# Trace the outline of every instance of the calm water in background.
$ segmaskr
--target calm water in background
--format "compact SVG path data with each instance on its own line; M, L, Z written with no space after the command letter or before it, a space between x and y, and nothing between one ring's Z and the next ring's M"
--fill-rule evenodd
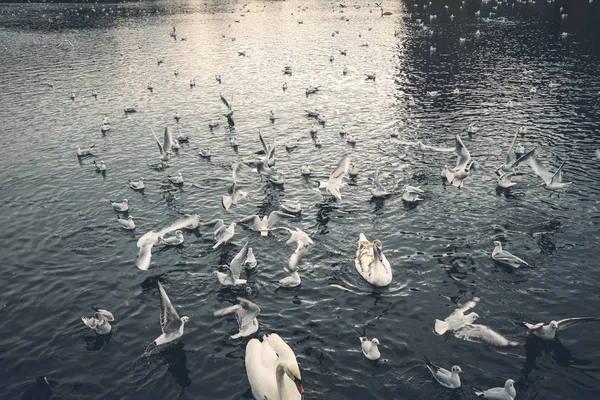
M306 399L471 399L474 387L500 386L508 377L517 380L518 399L600 398L600 346L595 323L565 331L560 340L541 347L527 339L520 321L538 321L599 314L598 228L600 93L600 4L563 1L568 18L562 22L557 4L500 5L492 22L475 18L478 1L459 10L460 1L438 2L424 11L421 2L384 2L393 15L384 18L364 1L343 9L327 2L298 0L282 2L238 2L151 2L100 5L34 4L0 6L0 111L5 151L0 160L0 237L3 244L0 301L0 399L19 399L39 376L48 376L56 399L252 398L244 367L245 342L227 339L237 328L233 318L214 319L211 312L234 302L237 295L246 295L262 307L260 334L278 332L296 352L305 382ZM306 206L301 218L286 225L302 227L317 243L302 264L302 288L282 291L277 284L292 249L284 246L285 235L265 237L238 228L238 242L249 239L260 267L249 276L248 290L221 289L211 272L236 254L235 244L213 252L211 228L187 234L183 248L156 249L150 271L135 269L136 241L142 233L168 225L188 212L226 220L277 209L283 199L299 199ZM265 185L249 167L241 172L252 198L226 213L219 204L225 186L213 178L229 176L229 163L259 150L258 128L269 138L304 137L295 152L278 151L277 167L287 178L283 189ZM565 160L564 180L575 182L566 194L549 197L536 176L524 175L510 195L497 195L493 170L501 164L512 137L521 125L529 128L522 144L538 148L541 159L553 169ZM447 342L431 333L432 322L474 296L482 298L476 309L483 323L524 345L499 350L451 338ZM399 138L450 147L457 132L486 171L473 173L462 191L441 185L441 166L455 163L454 153L417 152L389 137L397 122L404 122ZM357 275L353 260L359 233L381 238L395 274L390 289L375 291ZM326 202L299 173L302 163L311 163L315 178L326 178L337 161L349 151L362 173L344 190L342 202ZM161 280L180 314L193 317L181 341L156 352L146 348L160 334L157 280ZM181 149L168 173L147 168L158 156L150 128L160 133L166 124L191 137L191 144ZM426 200L416 208L406 208L398 195L381 202L370 200L369 179L380 166L388 188L417 183L426 191ZM458 363L467 374L465 387L453 393L435 384L421 360L424 354L445 367ZM106 307L117 316L112 335L103 339L84 327L78 317L91 314L90 306ZM488 256L498 238L508 249L533 264L533 268L513 270L496 266ZM133 234L119 228L108 200L128 198L138 227ZM375 365L362 357L357 332L364 326L381 341L382 359ZM311 145L305 109L318 108L327 118L321 150ZM223 114L219 93L234 99L235 132L220 126L211 134L207 123ZM93 144L109 170L104 178L95 172L90 158L78 162L73 146ZM166 174L181 171L188 182L180 189L167 191ZM126 180L144 176L148 187L142 195L128 188ZM353 149L337 134L344 123L359 140ZM211 145L213 162L202 161L191 147ZM98 129L105 114L111 118L112 130L104 138ZM233 133L241 141L237 155L227 143ZM304 87L321 84L320 93L306 98ZM480 131L468 141L465 129L474 122ZM121 108L136 103L139 112L125 117ZM174 25L186 41L173 41L168 34ZM376 72L377 81L365 81L364 72ZM408 107L405 94L413 94L417 106ZM177 110L183 116L177 128L171 115ZM293 77L282 76L283 66L291 65ZM275 125L268 122L269 109L279 117ZM425 32L416 19L421 18L434 35ZM482 5L482 16L488 15L493 4ZM430 24L428 13L439 15Z

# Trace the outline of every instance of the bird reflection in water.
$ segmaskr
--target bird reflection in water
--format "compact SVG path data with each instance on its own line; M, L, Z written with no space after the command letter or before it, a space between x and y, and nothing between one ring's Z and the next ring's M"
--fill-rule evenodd
M522 372L527 376L532 370L540 368L536 364L537 359L541 356L550 356L559 367L567 367L575 365L581 366L584 365L590 365L591 361L581 359L574 357L571 351L561 343L560 339L548 340L543 340L535 336L530 335L525 343L526 357Z
M187 358L183 343L180 341L166 345L164 348L160 349L159 357L163 363L167 365L168 372L170 373L175 381L181 388L180 396L184 394L185 388L191 385L190 372L187 366Z
M112 331L107 334L103 335L96 334L94 333L88 334L84 337L86 349L88 351L98 351L102 349L106 345L110 342L113 333Z

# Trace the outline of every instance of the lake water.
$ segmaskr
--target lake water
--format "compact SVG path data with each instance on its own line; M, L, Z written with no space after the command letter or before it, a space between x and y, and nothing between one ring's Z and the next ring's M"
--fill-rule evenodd
M234 318L212 318L215 310L233 304L240 294L261 306L259 334L277 332L294 350L303 375L306 399L473 399L474 389L501 386L507 378L515 379L518 399L600 399L600 324L586 324L561 333L559 340L541 345L527 338L521 321L539 322L570 317L600 315L599 229L600 63L600 1L510 2L462 2L384 1L385 16L369 2L287 1L168 1L109 4L0 4L0 113L5 151L0 160L0 237L3 244L0 301L0 399L36 398L36 378L47 376L55 399L252 399L244 365L246 340L229 340L237 327ZM136 240L145 232L162 228L190 212L230 222L248 215L269 213L287 199L299 199L305 207L301 217L281 224L303 229L316 243L301 264L302 287L289 291L277 287L291 251L282 232L265 237L238 227L235 243L215 250L210 226L186 234L183 247L155 249L150 270L136 269ZM258 129L269 139L301 138L294 152L277 149L277 169L285 175L284 187L271 186L248 166L239 173L251 198L226 211L220 205L231 163L259 151ZM564 180L573 182L567 192L550 197L527 167L510 193L497 193L494 171L501 164L514 133L524 126L528 131L518 140L554 171L564 160ZM500 349L452 338L446 341L430 332L434 321L476 296L480 321L521 345ZM390 288L374 290L354 269L358 233L381 239L395 274ZM455 134L461 134L467 148L484 168L471 174L462 190L442 185L441 168L455 165L456 154L417 150L400 142L420 140L435 147L453 147ZM260 265L244 289L221 288L212 272L232 259L243 240L249 240ZM181 340L158 351L149 347L159 333L159 279L181 315L192 316ZM325 179L344 154L350 153L360 172L342 191L342 201L327 201L313 189L315 179ZM151 129L160 134L166 125L189 137L164 173L148 168L159 159ZM420 185L426 199L415 207L405 207L399 195L375 202L368 190L377 167L387 188ZM423 354L446 368L458 363L466 373L463 387L454 393L436 384L422 362ZM93 306L109 309L116 316L112 334L101 338L82 324L79 316L91 316ZM495 239L531 264L532 268L506 269L489 259ZM128 198L138 228L133 233L121 229L108 200ZM364 328L381 341L381 359L375 364L362 357L357 331ZM313 123L303 110L317 108L328 120L319 130L322 148L314 147L309 132ZM76 145L96 145L93 153L109 167L104 177L95 172L91 157L77 161ZM227 128L220 93L233 101L235 128ZM129 190L126 179L146 178L144 194ZM167 175L181 171L187 182L180 188L168 184ZM359 141L353 148L338 134L343 124ZM198 158L195 147L211 146L212 160ZM300 167L307 162L313 169L312 179L301 178ZM99 129L105 115L111 119L111 129L104 137ZM317 94L305 96L307 86L322 86ZM137 113L124 115L124 105L137 105ZM228 143L233 135L240 141L236 153ZM211 133L208 122L219 118L222 123ZM171 39L169 32L174 28L185 41ZM466 131L473 123L479 131L470 137ZM294 75L283 76L283 67L290 66ZM376 73L376 80L365 80L365 73ZM269 122L270 109L279 119ZM389 136L398 127L399 139Z

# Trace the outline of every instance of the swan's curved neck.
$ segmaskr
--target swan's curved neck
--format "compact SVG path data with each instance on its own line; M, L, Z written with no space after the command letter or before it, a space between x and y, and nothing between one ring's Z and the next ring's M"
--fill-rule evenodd
M285 389L284 381L286 373L286 367L282 363L278 363L276 369L276 380L279 397L280 400L288 400L287 392Z

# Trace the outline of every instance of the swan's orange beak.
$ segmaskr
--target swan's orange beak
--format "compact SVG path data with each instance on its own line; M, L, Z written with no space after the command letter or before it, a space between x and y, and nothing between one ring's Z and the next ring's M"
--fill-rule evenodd
M303 395L304 391L301 380L297 379L296 378L294 382L297 388L298 392L302 395Z

